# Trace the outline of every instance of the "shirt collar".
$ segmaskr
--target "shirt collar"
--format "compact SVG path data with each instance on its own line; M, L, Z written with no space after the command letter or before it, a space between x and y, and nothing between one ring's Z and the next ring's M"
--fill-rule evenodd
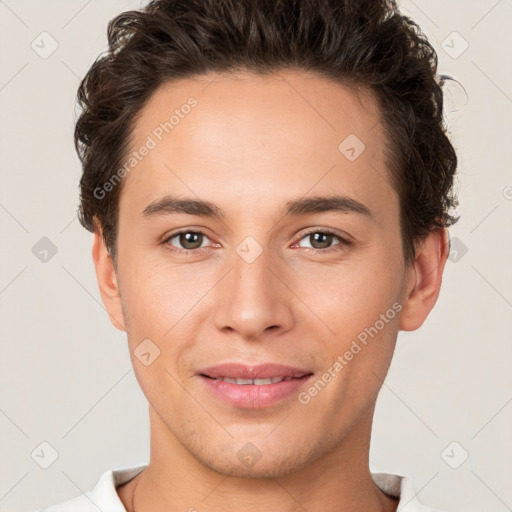
M134 478L147 467L147 464L137 466L106 471L101 476L95 487L91 492L90 497L96 504L108 503L109 507L109 512L126 512L115 488L127 482ZM383 492L395 498L399 498L399 502L398 509L402 512L431 512L421 505L418 500L411 481L408 477L385 473L372 473L372 478L379 489Z

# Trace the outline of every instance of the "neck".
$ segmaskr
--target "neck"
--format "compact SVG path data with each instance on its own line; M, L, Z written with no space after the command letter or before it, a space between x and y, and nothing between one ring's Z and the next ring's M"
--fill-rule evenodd
M150 406L151 436L151 456L147 468L134 479L117 490L121 500L128 512L155 512L162 509L196 512L214 512L222 509L227 512L254 512L262 510L272 510L276 512L294 512L299 509L314 512L326 510L367 510L373 512L395 512L399 501L391 498L378 489L372 479L368 464L369 446L373 409L368 412L333 449L295 471L275 477L263 478L241 478L218 472L199 462L172 434L162 422L155 410Z

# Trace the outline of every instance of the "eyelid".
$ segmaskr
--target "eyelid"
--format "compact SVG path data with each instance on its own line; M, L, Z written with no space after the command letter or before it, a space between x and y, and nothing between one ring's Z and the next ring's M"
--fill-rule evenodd
M300 241L309 235L315 233L319 233L331 235L338 239L339 243L325 249L308 248L308 247L303 248L311 251L323 253L327 253L332 251L341 250L339 249L335 249L339 246L344 247L342 246L348 247L353 245L354 243L350 236L346 234L342 234L332 228L313 227L302 233L298 235L298 241L293 244L293 246L297 246Z
M312 227L314 228L309 228L304 232L299 234L300 238L301 239L310 234L321 232L319 233L329 234L337 237L344 240L348 243L352 243L351 237L347 234L339 232L333 228L319 227Z
M183 228L169 234L165 234L161 242L162 245L170 245L169 242L172 239L182 234L187 233L201 234L209 240L211 241L211 239L205 231L204 228ZM195 253L199 253L199 252L207 249L212 246L201 247L196 249L183 249L175 246L171 246L173 250L178 252Z

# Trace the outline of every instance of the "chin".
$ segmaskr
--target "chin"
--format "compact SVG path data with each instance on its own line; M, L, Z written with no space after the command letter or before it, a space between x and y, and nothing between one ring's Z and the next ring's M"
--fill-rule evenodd
M186 447L192 455L198 462L219 474L236 478L263 479L272 479L286 476L302 469L318 456L317 449L312 443L304 453L298 450L299 443L292 443L288 445L276 438L274 443L266 442L264 436L259 440L250 441L248 437L244 441L239 437L234 437L221 443L209 446L190 446ZM268 432L264 435L268 437Z

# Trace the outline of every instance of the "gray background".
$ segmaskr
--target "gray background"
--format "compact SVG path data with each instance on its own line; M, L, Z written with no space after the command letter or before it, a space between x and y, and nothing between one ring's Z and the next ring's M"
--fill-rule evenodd
M26 511L66 500L92 488L104 470L147 463L149 452L149 430L146 401L134 377L124 335L112 327L99 297L91 256L92 237L76 220L80 167L72 143L75 93L80 79L105 46L107 21L123 10L140 7L140 1L52 1L0 0L0 40L2 60L0 71L0 221L2 245L0 280L1 345L0 368L0 511ZM378 401L371 453L371 469L411 476L420 501L442 510L457 512L500 512L512 509L512 402L511 341L512 325L512 241L510 225L512 218L511 132L512 96L511 52L512 0L470 1L401 1L402 10L417 21L439 53L439 71L456 77L468 92L450 85L445 112L460 159L458 185L462 218L451 231L454 250L446 267L441 294L435 309L419 331L400 334L395 358ZM59 455L52 465L52 449L40 443L48 442ZM42 237L47 237L58 251L41 252L52 245ZM44 55L52 49L53 39L59 46L51 55Z

